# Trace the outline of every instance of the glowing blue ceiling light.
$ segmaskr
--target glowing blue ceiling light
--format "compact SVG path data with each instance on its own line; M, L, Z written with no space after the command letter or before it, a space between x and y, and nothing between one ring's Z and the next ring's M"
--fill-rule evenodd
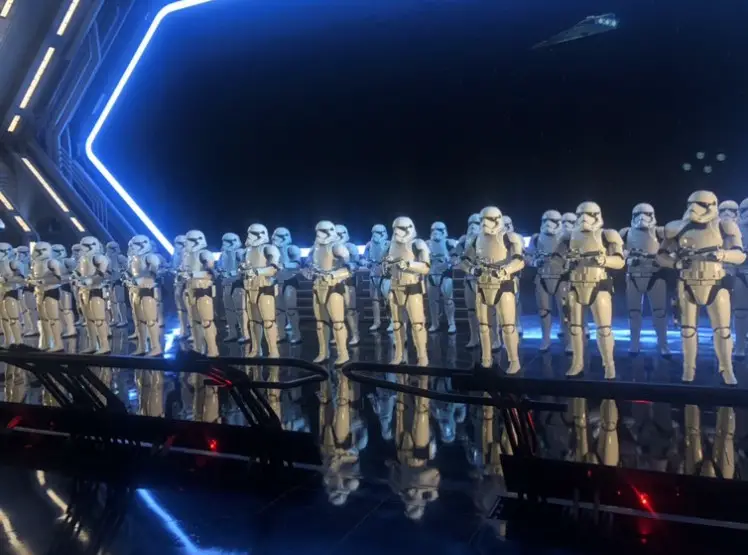
M162 8L156 15L128 65L103 109L90 134L86 141L85 146L86 156L117 193L133 211L169 254L173 254L174 249L171 243L95 154L93 150L93 145L128 81L163 20L169 15L188 8L207 3L213 0L180 0L171 3Z

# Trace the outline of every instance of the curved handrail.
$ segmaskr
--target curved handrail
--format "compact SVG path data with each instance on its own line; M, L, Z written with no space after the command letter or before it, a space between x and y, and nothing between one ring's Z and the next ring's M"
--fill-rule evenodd
M356 362L348 362L341 369L341 373L353 381L396 391L415 395L449 403L460 403L495 407L505 409L517 408L559 412L565 411L568 407L563 403L530 400L526 398L514 399L493 396L487 397L480 397L454 393L446 393L430 390L426 390L415 386L394 383L389 381L359 374L361 372L383 372L416 376L445 377L453 378L457 375L471 375L466 370L401 365L392 365L370 362Z
M297 368L311 373L293 380L278 382L263 380L241 379L244 385L264 389L291 389L310 383L326 381L329 377L328 371L320 365L297 358L275 358L259 357L255 358L227 357L208 358L197 354L178 356L172 359L143 357L124 355L90 355L59 353L48 353L24 346L19 346L0 350L0 361L12 364L51 364L93 366L181 373L208 373L211 369L226 366L283 366Z

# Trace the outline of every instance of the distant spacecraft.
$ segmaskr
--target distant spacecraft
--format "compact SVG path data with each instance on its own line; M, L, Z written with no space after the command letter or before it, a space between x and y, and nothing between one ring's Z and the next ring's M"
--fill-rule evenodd
M602 15L593 15L585 18L570 28L547 39L536 44L531 48L536 49L543 48L576 40L599 34L617 29L619 22L614 13L607 13Z

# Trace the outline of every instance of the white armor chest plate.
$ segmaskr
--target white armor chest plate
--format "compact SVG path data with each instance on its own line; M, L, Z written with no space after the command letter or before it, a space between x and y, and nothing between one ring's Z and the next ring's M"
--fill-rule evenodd
M480 233L475 240L475 251L477 258L482 259L487 262L493 264L502 264L508 261L509 253L504 242L504 234L492 235Z
M211 279L211 275L206 269L201 260L200 257L202 251L196 252L188 252L183 255L180 270L191 275L191 279L202 280Z
M723 248L723 239L718 225L709 225L704 228L697 228L689 229L679 235L678 242L678 248L683 256L684 251L714 248ZM723 263L704 259L703 255L694 258L688 266L680 271L680 277L688 283L711 282L721 280L726 274Z
M630 228L627 233L626 238L625 250L629 251L630 257L627 268L628 274L634 277L648 277L655 273L659 268L654 258L659 248L660 244L654 228L646 229ZM636 256L635 251L647 255L646 257Z
M265 255L265 246L263 245L258 247L248 247L245 252L244 259L245 265L252 268L263 268L268 266L267 258Z
M276 275L278 280L282 282L291 279L297 272L297 268L288 268L288 266L292 261L288 251L292 248L292 244L287 246L278 247L280 254L281 269Z
M415 261L416 257L414 253L413 241L406 243L400 243L393 240L390 244L389 255L392 259L400 261ZM393 286L414 284L422 281L421 276L410 272L404 272L396 267L391 267L391 273Z
M358 257L359 252L357 246L352 243L348 242L349 243L344 243L345 248L348 250L350 257L351 262L354 262Z
M431 266L430 273L437 274L442 274L445 270L445 264L448 264L450 260L450 253L446 238L444 241L435 241L429 240L427 243L430 253L430 258Z
M580 254L585 254L596 253L605 254L606 250L602 238L602 230L598 230L590 232L585 232L574 229L571 234L569 246L570 251ZM569 278L571 282L584 283L597 283L607 278L607 272L605 268L596 265L590 260L583 260L582 262L574 265L571 269Z
M95 276L97 269L92 255L90 256L81 256L78 261L77 268L77 272L81 277L88 278Z
M129 257L128 262L128 269L131 276L136 279L143 277L151 277L152 273L148 271L148 267L146 259L146 255L134 255Z
M370 242L368 246L367 257L368 255L368 261L372 263L370 270L372 276L382 276L382 270L381 263L386 256L389 250L389 243L380 243Z
M120 259L119 255L113 254L110 258L110 264L109 268L111 272L115 275L119 275L121 271L121 266Z
M330 271L338 268L338 264L333 252L333 245L316 245L313 247L312 258L313 264L321 270Z
M60 284L59 280L49 268L50 259L46 259L44 260L32 260L31 265L31 277L35 280L40 281L42 286L47 288L58 285Z
M10 266L10 261L4 260L0 262L0 278L2 278L3 288L9 289L9 282L11 282L13 278L14 274Z
M223 271L228 277L233 277L237 276L238 266L238 253L235 249L230 251L222 251L220 257L220 267Z
M543 257L544 261L538 269L539 275L543 277L558 277L564 272L564 266L563 262L560 258L550 256L557 250L560 240L560 234L552 234L540 233L537 237L537 241L535 246L537 254Z
M660 244L657 238L655 228L644 229L630 228L627 233L625 250L630 250L635 249L651 255L655 255L659 248Z

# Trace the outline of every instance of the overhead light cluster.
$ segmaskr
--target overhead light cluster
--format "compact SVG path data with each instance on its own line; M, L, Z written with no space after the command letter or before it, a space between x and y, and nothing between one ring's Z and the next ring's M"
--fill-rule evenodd
M45 73L56 51L55 46L49 46L23 96L17 108L21 111L25 110L29 105L39 84ZM68 7L64 15L56 32L56 37L62 37L68 28L73 17L80 3L80 0L70 0ZM14 114L7 129L8 133L14 133L17 129L22 119L21 114ZM7 17L15 0L5 0L0 13L0 17Z
M85 233L86 229L74 215L73 215L68 207L32 162L27 157L22 157L21 160L28 170L31 173L53 201L64 214L69 217L71 223L79 233Z

